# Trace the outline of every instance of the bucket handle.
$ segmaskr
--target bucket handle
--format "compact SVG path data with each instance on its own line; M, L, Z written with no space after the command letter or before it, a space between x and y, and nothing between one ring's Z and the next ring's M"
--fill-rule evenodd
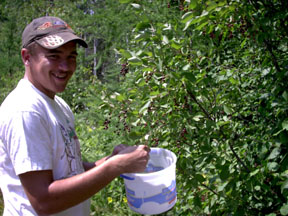
M128 180L134 180L136 178L131 177L121 174L120 177L121 177Z

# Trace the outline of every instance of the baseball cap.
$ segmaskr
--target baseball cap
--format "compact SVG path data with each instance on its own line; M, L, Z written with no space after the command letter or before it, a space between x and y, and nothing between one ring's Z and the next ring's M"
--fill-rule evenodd
M35 18L31 23L27 25L23 32L22 37L22 48L26 48L30 44L34 42L47 49L55 49L70 41L75 40L77 43L86 48L88 47L87 43L81 38L77 36L68 24L59 18L50 16L44 16L46 17Z

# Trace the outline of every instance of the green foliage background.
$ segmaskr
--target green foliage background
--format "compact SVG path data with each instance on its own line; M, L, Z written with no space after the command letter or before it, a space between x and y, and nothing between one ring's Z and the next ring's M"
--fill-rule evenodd
M82 145L83 160L96 160L110 153L113 147L120 143L132 145L145 143L152 147L156 146L173 150L177 155L177 182L178 200L175 207L165 215L267 215L272 216L288 214L287 192L288 186L287 175L288 109L287 77L288 61L287 56L288 2L284 0L188 0L184 1L176 0L147 1L127 0L99 1L95 0L53 1L1 1L0 6L0 92L1 102L24 74L20 58L21 33L26 24L38 16L53 15L61 17L89 42L90 48L86 51L81 49L78 68L67 89L61 96L70 104L75 113L77 121L77 132ZM91 208L92 215L135 215L127 206L123 181L119 178L93 197ZM93 49L96 43L97 52Z

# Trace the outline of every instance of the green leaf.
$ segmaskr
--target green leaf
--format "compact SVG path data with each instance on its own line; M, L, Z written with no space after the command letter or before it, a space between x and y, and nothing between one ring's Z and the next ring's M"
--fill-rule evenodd
M203 119L203 116L201 115L197 115L193 117L193 120L196 121L200 121L202 117Z
M128 3L132 2L132 0L119 0L119 3Z
M247 39L246 37L242 42L240 46L242 48L245 46Z
M117 95L116 98L116 100L120 101L120 102L125 100L125 97L124 96L120 94L121 95Z
M152 91L154 92L150 92L150 96L155 96L160 94L160 92L158 91Z
M260 191L261 189L262 188L258 185L257 185L253 188L257 191Z
M136 26L136 29L140 31L144 30L150 27L150 23L148 22L140 22L142 23L138 23Z
M161 146L166 147L164 146L169 146L167 145L169 144L166 140L162 142L161 145Z
M288 101L288 95L287 91L284 91L282 95L282 97L286 100L284 101Z
M226 181L229 177L230 175L229 168L230 167L227 166L223 167L223 168L219 174L219 176L222 181Z
M197 180L197 181L201 183L205 181L205 178L200 174L196 174L195 177Z
M288 119L285 119L282 123L282 128L286 130L288 130Z
M205 26L210 22L208 21L205 22L196 27L197 30L202 30L204 26Z
M161 58L158 59L158 64L157 64L159 71L162 71L163 69L163 60L162 62Z
M257 173L261 170L257 169L255 170L248 175L251 177L257 174Z
M229 80L231 84L237 85L238 83L238 81L232 77L230 77Z
M288 204L284 204L280 209L281 216L282 215L288 215Z
M230 121L219 121L215 124L217 124L217 126L222 126L230 123Z
M286 131L282 131L284 132L280 133L279 138L280 136L280 142L284 144L287 144L288 142L288 133Z
M201 208L202 207L202 203L200 197L197 195L196 195L193 200L193 204L196 206Z
M280 149L278 148L274 148L268 157L267 160L275 159L277 156L278 158L278 156L280 153Z
M279 168L279 164L275 162L271 162L267 164L267 167L269 171L275 171Z
M284 190L287 189L288 189L288 179L287 179L282 183L281 188L281 192L282 194Z
M233 113L233 111L229 106L225 105L224 106L224 112L228 115Z
M95 68L95 70L98 70L101 66L103 62L101 55L99 59L99 60Z
M167 36L163 35L162 40L162 41L165 45L169 44L169 40Z
M134 131L130 133L129 134L129 138L133 139L134 140L141 138L142 135L144 135L140 132L138 131Z
M185 65L182 69L183 71L187 71L190 67L190 64Z
M196 79L192 72L187 72L183 73L183 76L189 80L191 82L196 82Z
M189 7L189 9L195 9L196 8L198 3L197 0L191 0Z
M219 186L217 191L220 192L224 190L228 183L229 182L227 182L223 183L223 184Z
M147 109L150 105L151 101L149 100L139 111L139 113L143 113L146 109L147 111Z
M140 9L141 7L141 5L132 3L131 6L132 6L137 9Z
M132 57L131 53L126 50L122 49L119 50L119 51L122 56L126 58L127 58L127 59Z
M184 32L190 25L195 24L201 22L202 20L206 18L207 19L206 15L209 13L206 11L204 11L201 16L198 16L193 19L193 18L187 21L183 30Z
M218 3L217 5L216 3L212 1L208 4L207 11L209 11L209 12L217 7L218 7Z
M180 44L177 42L176 41L172 40L171 44L170 42L172 48L179 50L181 48L182 48L181 44Z
M130 64L135 65L142 65L142 63L143 65L142 60L135 56L134 56L130 58L129 57L128 61Z
M195 15L194 16L193 12L189 12L185 13L182 17L182 21L180 22L184 23L188 22L188 21L193 19Z

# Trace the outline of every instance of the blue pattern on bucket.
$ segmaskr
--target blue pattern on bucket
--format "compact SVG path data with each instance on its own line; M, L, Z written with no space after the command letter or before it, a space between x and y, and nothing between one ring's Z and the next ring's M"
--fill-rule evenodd
M136 208L140 208L143 203L150 202L155 202L159 204L163 204L167 202L173 201L176 197L177 194L176 189L176 181L173 180L170 186L166 188L162 189L162 193L155 195L151 197L142 198L138 198L134 197L135 193L135 192L131 190L126 187L126 196L128 201L130 205Z
M136 178L132 177L131 177L121 174L120 177L121 177L128 180L134 180Z
M126 187L127 194L128 193L132 195L135 196L135 192L134 191L129 189Z
M155 166L152 164L148 164L144 172L147 173L155 172L165 169L163 167L159 167Z

